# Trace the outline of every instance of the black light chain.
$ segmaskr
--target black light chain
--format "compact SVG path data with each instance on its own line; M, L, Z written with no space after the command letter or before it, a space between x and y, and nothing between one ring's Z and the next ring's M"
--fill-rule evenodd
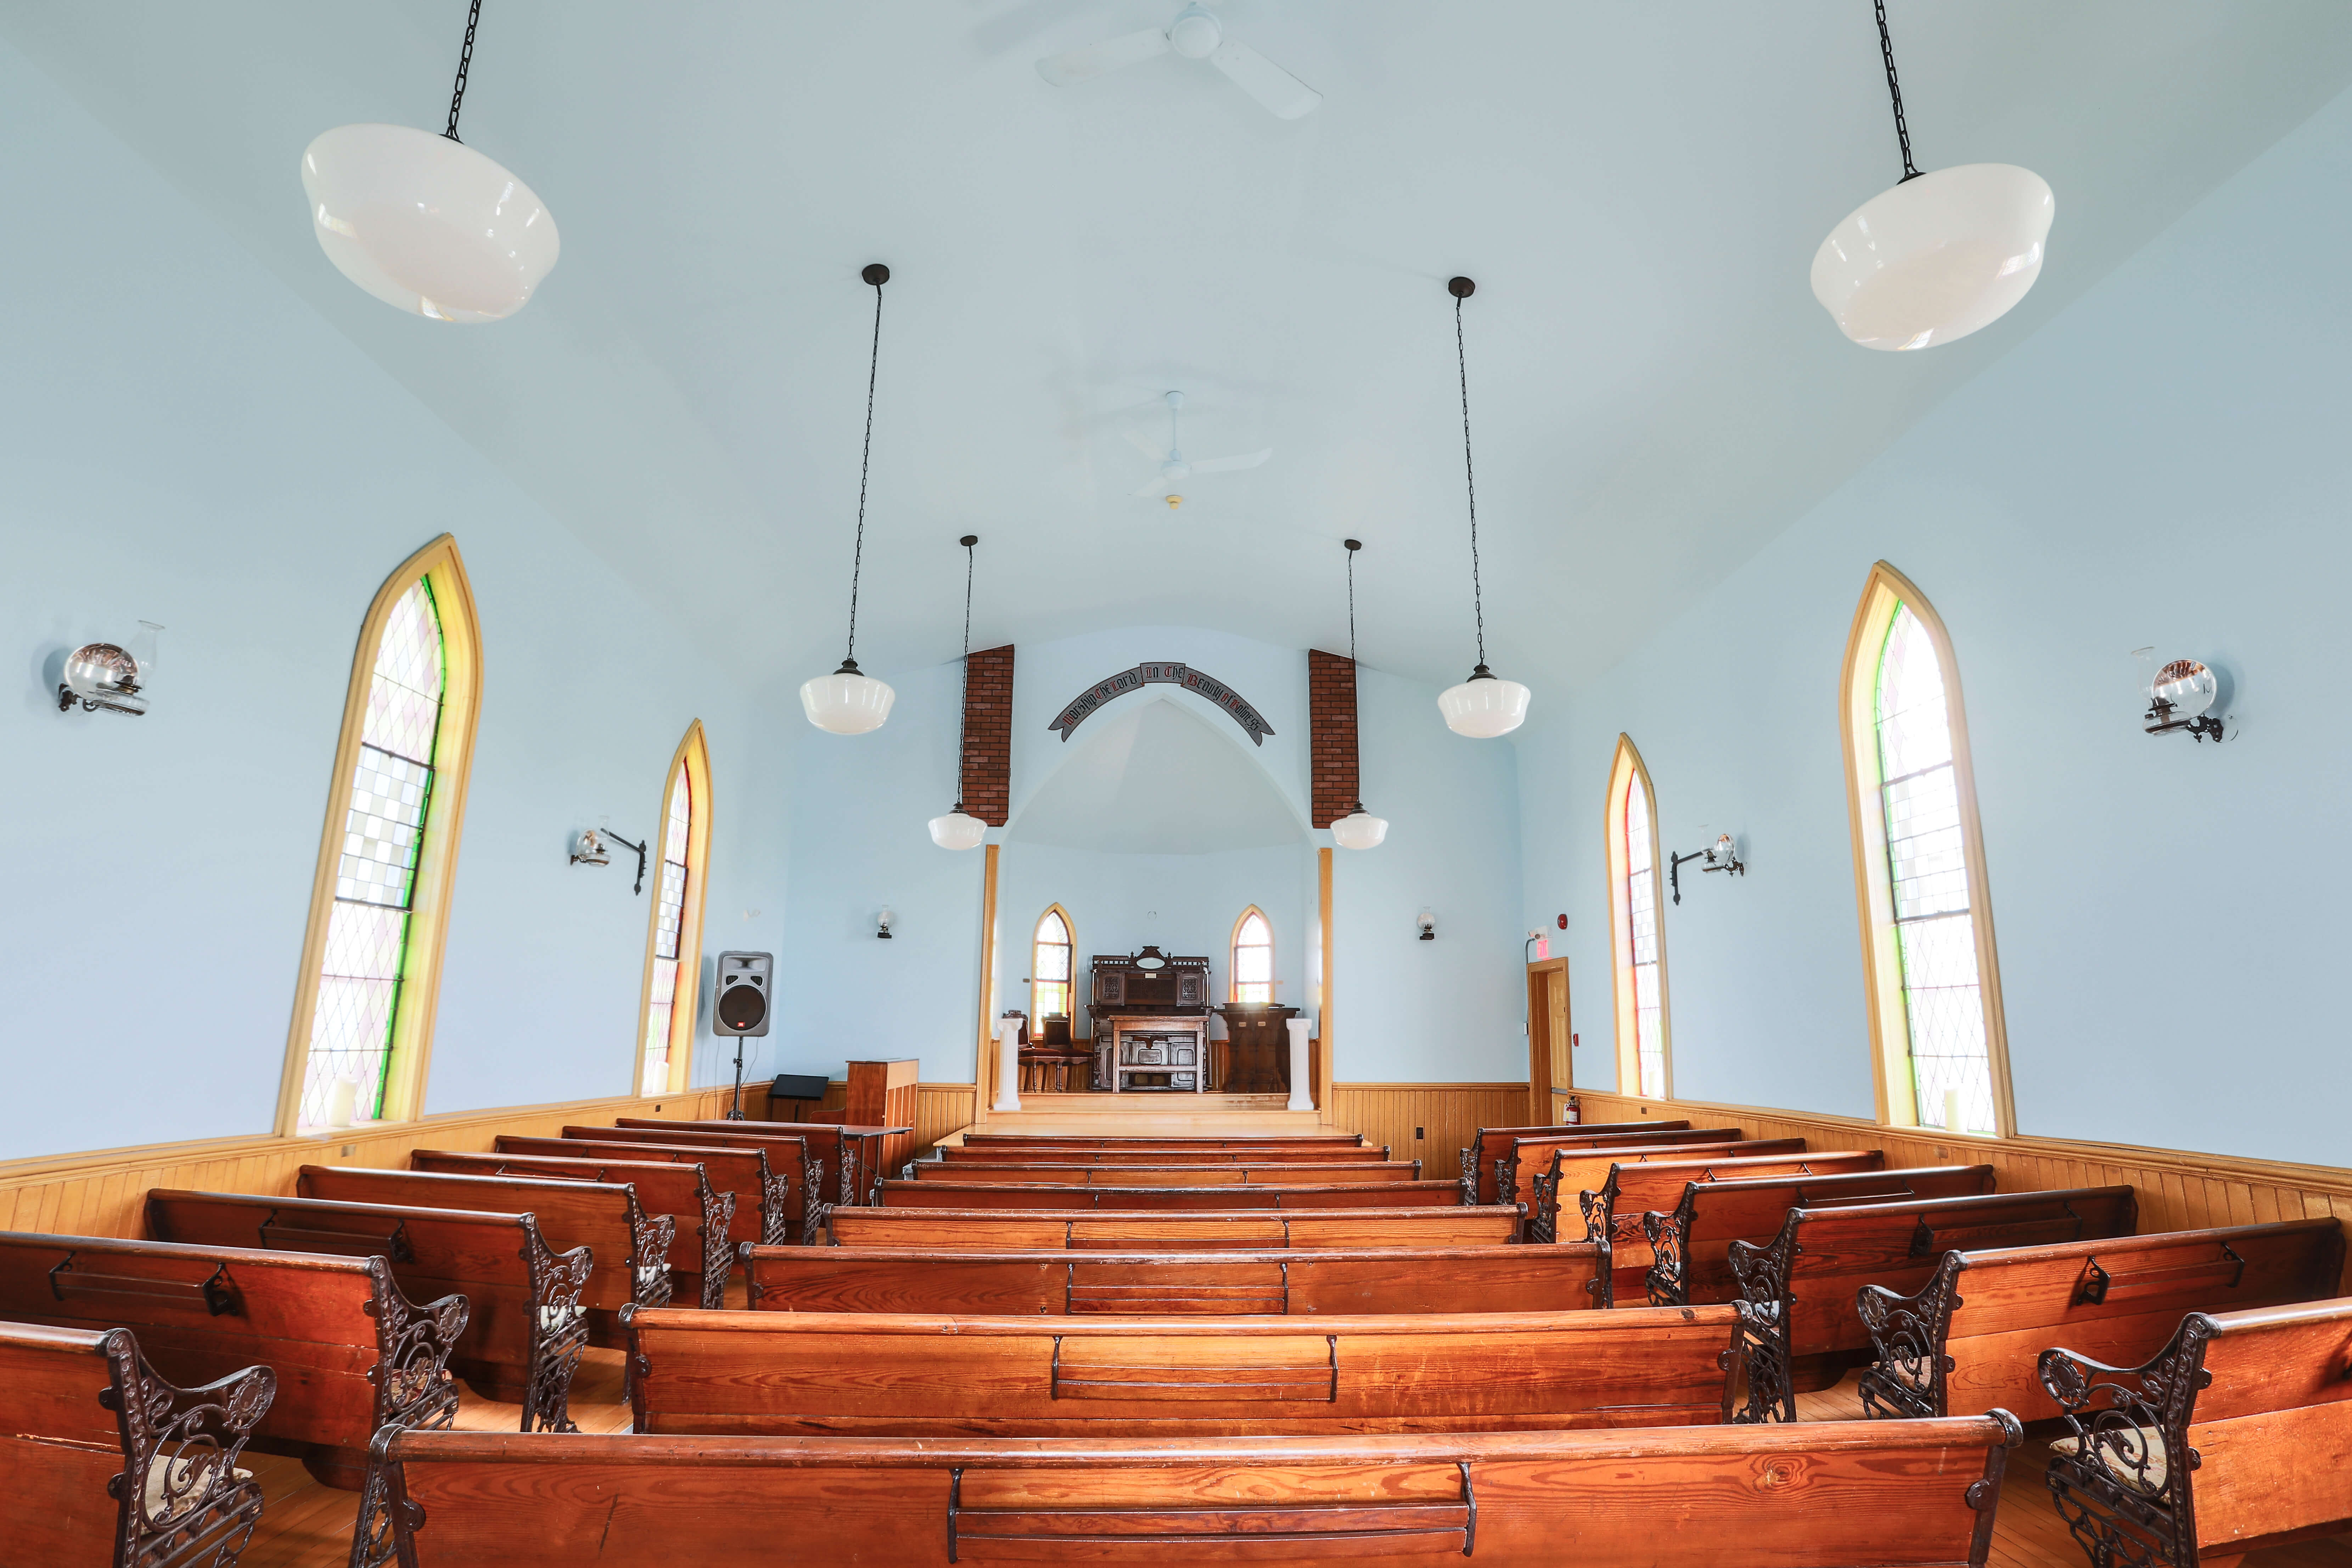
M1355 602L1353 587L1353 563L1358 543L1355 540L1346 541L1348 594L1350 638L1350 658L1351 671L1357 660L1357 647Z
M878 370L878 346L881 318L883 281L887 281L887 271L883 279L872 283L877 297L870 361L864 447L861 458L861 480L853 561L853 577L846 649L842 671L857 672L854 656L855 634L862 565L863 528L866 504L876 379Z
M1885 0L1874 0L1877 25L1904 170L1902 183L1920 177L1922 173L1914 163L1904 108L1892 49Z
M1483 608L1475 496L1475 468L1472 461L1471 433L1466 385L1466 355L1464 348L1462 317L1463 296L1456 294L1455 299L1457 349L1457 364L1460 379L1465 436L1465 478L1467 483L1471 546L1474 583L1474 610L1476 621L1477 672L1486 672L1483 634Z
M968 740L970 631L972 595L972 584L977 536L967 534L960 542L967 552L967 587L964 612L962 669L962 697L960 717L957 760L958 774L957 795L954 810L961 814L965 810L961 789L964 779Z
M472 0L465 31L445 137L454 142L461 142L457 131L462 101L466 91L482 0Z
M1343 542L1346 549L1349 628L1351 706L1358 733L1360 734L1360 670L1358 667L1353 566L1356 552L1360 547L1360 542L1349 538ZM1360 798L1360 761L1357 796L1352 806L1352 814L1361 814L1364 810Z

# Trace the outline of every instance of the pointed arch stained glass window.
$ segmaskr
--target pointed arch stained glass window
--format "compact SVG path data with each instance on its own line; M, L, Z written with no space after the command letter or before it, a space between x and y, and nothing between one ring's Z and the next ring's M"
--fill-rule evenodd
M1651 834L1652 806L1639 769L1630 773L1624 807L1623 828L1626 864L1627 963L1632 973L1640 1095L1662 1098L1665 1092L1665 1064L1655 890L1655 854Z
M670 790L662 847L651 986L646 1012L646 1034L640 1093L653 1095L668 1092L673 1025L680 968L693 805L689 770L681 763L675 771Z
M1254 907L1247 910L1236 928L1232 949L1231 986L1233 1002L1244 1004L1272 1004L1274 999L1273 941L1270 926L1263 913Z

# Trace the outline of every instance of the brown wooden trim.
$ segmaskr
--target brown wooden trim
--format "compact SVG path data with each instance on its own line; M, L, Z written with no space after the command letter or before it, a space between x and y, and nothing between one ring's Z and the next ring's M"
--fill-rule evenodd
M974 1100L971 1125L985 1123L992 1097L992 1033L1000 845L992 842L983 844L983 883L982 910L978 1016L975 1054ZM1075 970L1075 933L1073 930L1073 962Z
M1321 969L1316 1034L1318 1047L1314 1057L1314 1107L1328 1119L1332 1101L1334 1064L1333 1001L1334 991L1333 873L1335 850L1327 847L1318 849L1318 906Z

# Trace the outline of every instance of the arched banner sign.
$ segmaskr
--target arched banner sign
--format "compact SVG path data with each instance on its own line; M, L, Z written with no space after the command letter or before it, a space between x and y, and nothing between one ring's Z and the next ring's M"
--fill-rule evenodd
M1098 681L1067 704L1049 724L1066 742L1079 723L1113 699L1150 683L1175 684L1202 698L1227 712L1249 735L1255 744L1262 745L1264 738L1275 732L1254 707L1225 685L1180 662L1149 662Z

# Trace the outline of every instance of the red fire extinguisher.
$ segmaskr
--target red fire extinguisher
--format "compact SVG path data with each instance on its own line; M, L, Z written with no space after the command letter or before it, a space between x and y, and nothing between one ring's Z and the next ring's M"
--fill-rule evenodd
M1572 1094L1569 1098L1564 1116L1564 1125L1577 1125L1580 1123L1580 1105L1578 1097Z

